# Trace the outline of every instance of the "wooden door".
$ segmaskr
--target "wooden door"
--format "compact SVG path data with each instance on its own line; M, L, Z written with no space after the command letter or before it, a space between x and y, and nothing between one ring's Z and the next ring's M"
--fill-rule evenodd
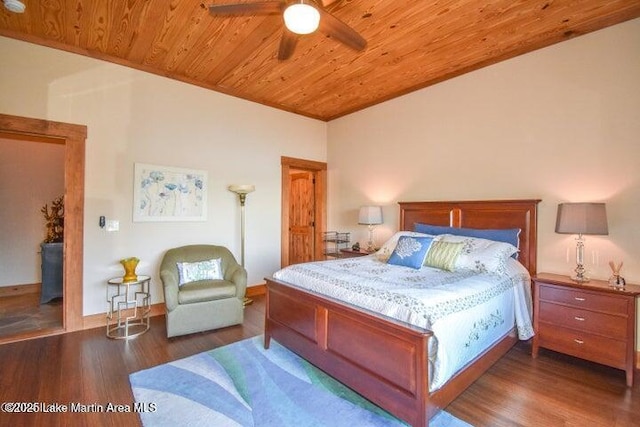
M290 184L289 227L289 263L293 264L312 261L314 257L315 213L315 181L313 172L307 171L297 171L291 173L289 177Z
M281 266L285 267L294 263L310 260L314 261L324 259L324 243L322 237L326 229L327 163L281 156L281 181L282 185L281 200ZM293 230L303 232L298 227L301 223L306 225L307 235L301 234L292 239L291 235ZM306 224L302 219L303 214L294 206L307 206L311 211L307 210ZM292 176L301 173L307 173L304 179L294 181ZM296 217L295 223L289 216ZM308 228L310 218L312 227ZM296 186L295 190L291 189L292 185ZM302 196L306 194L307 200Z

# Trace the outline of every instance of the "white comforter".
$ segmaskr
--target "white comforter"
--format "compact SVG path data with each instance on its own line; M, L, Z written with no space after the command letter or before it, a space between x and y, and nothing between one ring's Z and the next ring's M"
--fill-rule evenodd
M430 391L437 390L463 366L515 326L521 340L532 338L530 277L526 269L516 261L510 258L506 275L480 274L470 271L448 272L424 266L419 270L387 264L370 255L365 257L326 261L292 265L275 273L274 278L301 288L322 294L377 313L433 331L435 339L430 340L429 356L430 366Z

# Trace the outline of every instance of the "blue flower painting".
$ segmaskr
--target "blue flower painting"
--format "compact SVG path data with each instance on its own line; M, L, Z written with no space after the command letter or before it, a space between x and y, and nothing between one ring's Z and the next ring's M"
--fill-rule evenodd
M136 163L135 168L134 209L134 221L206 221L207 203L207 172L185 169Z

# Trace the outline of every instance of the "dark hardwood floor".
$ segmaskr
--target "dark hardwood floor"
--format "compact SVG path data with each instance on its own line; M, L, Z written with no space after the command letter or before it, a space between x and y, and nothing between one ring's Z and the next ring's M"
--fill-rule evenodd
M47 405L76 403L105 405L109 403L131 405L133 400L128 378L130 373L201 352L262 333L264 321L264 297L256 297L253 304L246 308L244 325L214 331L167 339L163 316L153 318L150 332L128 341L106 339L103 328L89 330L8 344L0 345L0 402L37 402ZM447 408L450 413L476 426L632 426L640 423L640 381L631 389L626 387L624 372L567 357L548 351L542 351L538 359L531 359L529 344L521 343L514 348ZM136 413L34 413L26 414L0 413L0 426L77 426L132 426L141 425Z

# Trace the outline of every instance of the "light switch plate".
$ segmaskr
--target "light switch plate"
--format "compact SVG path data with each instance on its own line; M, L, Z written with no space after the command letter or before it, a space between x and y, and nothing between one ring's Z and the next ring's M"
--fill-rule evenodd
M120 231L119 230L119 221L117 220L107 220L106 223L106 230L110 232Z

